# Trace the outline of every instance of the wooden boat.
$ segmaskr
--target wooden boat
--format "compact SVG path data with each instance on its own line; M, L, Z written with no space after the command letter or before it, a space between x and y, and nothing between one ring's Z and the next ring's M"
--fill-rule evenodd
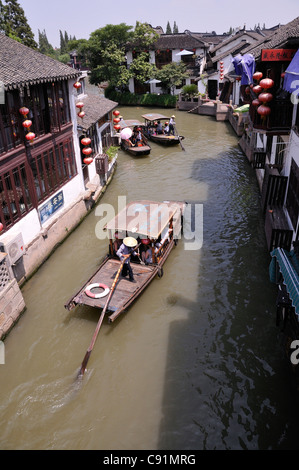
M161 277L163 273L163 266L170 253L177 243L181 235L183 216L186 202L170 201L159 202L144 200L130 203L114 218L106 226L109 242L109 252L97 270L78 291L65 305L66 310L71 310L78 305L85 305L101 309L107 308L108 322L113 322L119 315L127 309L157 275ZM134 282L130 282L128 278L120 276L107 307L106 302L107 296L113 284L116 275L122 263L116 255L115 245L116 239L115 233L121 234L123 239L128 236L132 236L139 242L144 239L150 240L150 245L152 252L152 262L145 266L140 257L131 257L131 265L134 276ZM159 240L159 247L156 246Z
M123 150L136 157L140 156L149 155L151 150L151 148L146 137L143 132L143 125L140 121L136 120L121 120L120 122L121 130L128 128L131 130L136 127L141 129L142 138L142 142L135 145L132 142L131 138L125 139L122 138L122 132L120 132L120 145Z
M171 145L175 145L180 144L184 137L184 136L175 135L159 134L156 133L156 129L155 122L160 121L165 122L171 119L161 114L155 113L151 113L142 115L145 122L144 125L144 133L147 138L159 144L170 146Z

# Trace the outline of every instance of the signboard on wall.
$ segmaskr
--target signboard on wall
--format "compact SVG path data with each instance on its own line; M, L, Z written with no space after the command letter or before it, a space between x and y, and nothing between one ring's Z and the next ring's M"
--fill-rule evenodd
M40 220L42 224L48 220L54 213L64 205L64 198L63 191L61 191L54 196L45 204L39 209L39 212Z
M293 49L262 49L261 60L264 61L291 61L297 50Z

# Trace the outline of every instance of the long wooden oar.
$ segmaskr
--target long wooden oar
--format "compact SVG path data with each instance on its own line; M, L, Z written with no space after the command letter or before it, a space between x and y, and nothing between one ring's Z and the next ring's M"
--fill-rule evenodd
M116 284L124 263L126 260L130 255L131 254L127 255L124 255L124 259L122 261L115 277L112 285L106 302L102 312L90 344L82 363L77 378L81 378L84 375L88 361L94 346L96 340L109 303L113 293L115 289Z
M177 136L179 140L179 142L183 151L185 151L185 149L182 144L181 139L177 132L176 128L174 125L174 129Z

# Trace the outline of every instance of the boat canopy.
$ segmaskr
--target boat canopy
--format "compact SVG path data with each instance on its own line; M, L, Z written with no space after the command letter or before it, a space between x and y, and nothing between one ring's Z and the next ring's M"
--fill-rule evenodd
M136 119L131 119L133 120L121 120L119 123L119 124L121 127L123 129L127 127L143 126L143 123Z
M124 209L120 211L118 215L109 222L107 224L105 228L114 232L117 231L131 233L136 239L139 235L142 238L147 237L151 239L157 239L164 229L168 228L170 220L178 213L178 207L175 203L169 202L159 202L144 200L128 204Z
M148 113L150 114L145 114L141 116L146 120L150 121L154 121L164 119L169 120L169 117L167 117L161 114L155 113Z

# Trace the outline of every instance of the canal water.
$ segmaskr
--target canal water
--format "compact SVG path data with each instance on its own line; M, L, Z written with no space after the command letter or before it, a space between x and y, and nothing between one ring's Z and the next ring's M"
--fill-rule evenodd
M152 143L151 156L136 159L120 150L117 170L112 182L96 208L54 253L22 290L27 310L5 341L5 365L0 365L0 449L123 450L151 450L298 449L298 401L289 367L283 356L275 323L275 287L269 282L268 269L270 259L265 240L259 192L254 172L238 146L238 140L228 123L216 122L214 118L176 111L177 128L184 137L183 147L165 148ZM63 306L97 268L107 251L107 241L96 238L96 226L100 219L101 204L111 204L117 213L120 198L128 202L141 199L188 201L203 207L203 243L194 250L182 238L166 262L163 277L155 279L134 305L113 324L103 323L82 382L75 379L99 318L99 311L81 306L69 312ZM165 112L165 109L119 108L124 118L139 118L145 112ZM195 222L195 231L201 231L201 225Z

